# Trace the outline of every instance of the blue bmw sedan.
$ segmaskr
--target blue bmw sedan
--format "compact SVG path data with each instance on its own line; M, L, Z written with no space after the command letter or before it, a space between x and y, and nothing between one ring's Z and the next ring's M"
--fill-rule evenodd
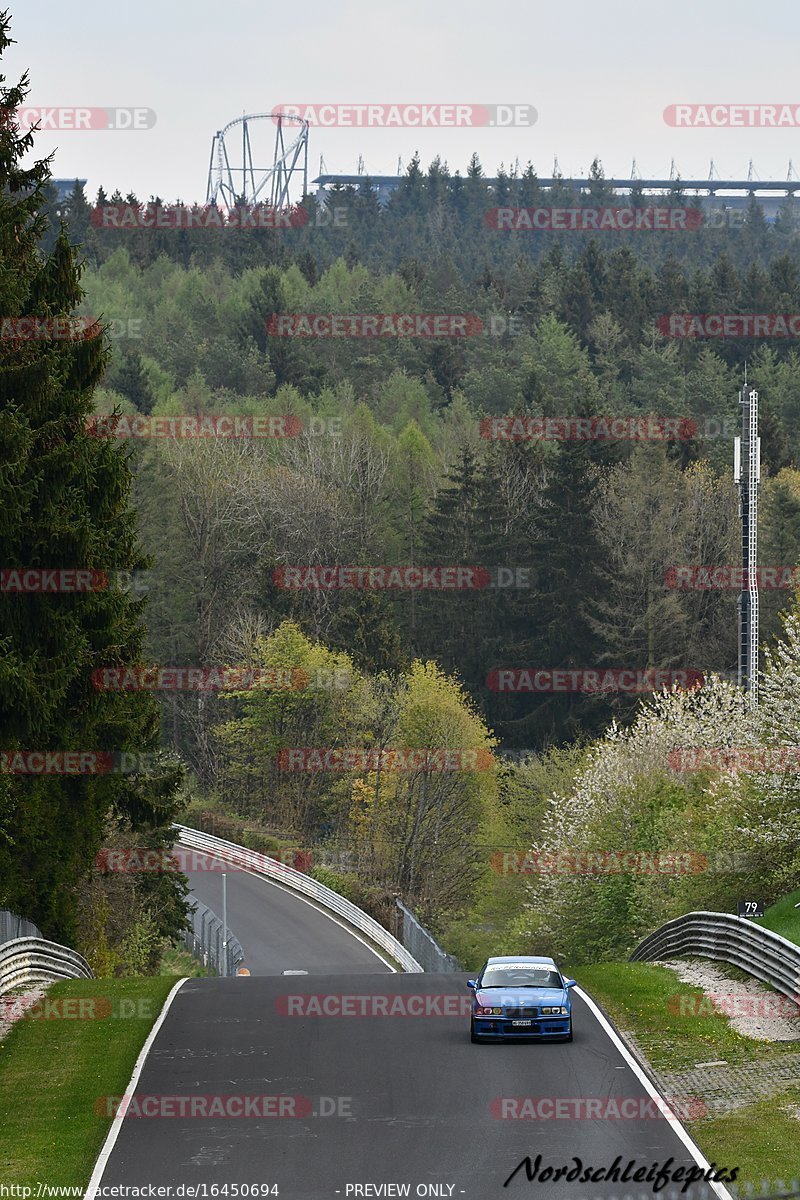
M531 1037L567 1041L572 1041L572 1020L569 990L575 986L576 980L564 980L552 958L528 956L489 957L476 980L469 980L468 985L474 992L471 1020L471 1039L473 1043L488 1040L500 1041Z

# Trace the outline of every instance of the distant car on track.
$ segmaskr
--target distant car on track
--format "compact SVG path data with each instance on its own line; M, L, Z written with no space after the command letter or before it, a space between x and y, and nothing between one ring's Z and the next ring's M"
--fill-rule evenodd
M534 1037L548 1040L573 1041L570 989L575 986L576 980L564 980L552 958L533 956L489 957L476 980L469 980L467 986L474 991L471 1019L471 1039L473 1043L489 1040L500 1041Z

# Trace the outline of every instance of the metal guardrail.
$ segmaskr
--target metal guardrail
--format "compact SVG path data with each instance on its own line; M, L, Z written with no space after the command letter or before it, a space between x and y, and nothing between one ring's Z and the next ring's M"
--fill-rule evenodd
M464 969L455 957L447 954L407 907L399 899L395 902L402 915L402 940L405 947L423 967L425 971L445 973L460 972Z
M256 872L312 900L321 907L339 916L349 925L366 936L377 946L386 951L390 958L407 973L421 973L424 969L396 938L365 912L336 892L305 874L268 856L191 828L176 824L172 827L178 831L179 840L187 846L219 857L225 861Z
M69 978L94 978L93 972L82 955L64 946L42 938L24 937L12 940L0 947L0 995L18 987L46 983Z
M0 909L0 946L6 943L19 938L42 937L42 933L34 923L26 918L21 917L7 909Z
M223 944L224 940L224 927L221 919L201 901L194 898L192 910L188 916L192 926L184 931L184 945L193 956L207 968L213 968L218 975L231 976L246 959L240 941L227 930L227 962L224 971L222 964L225 957Z
M717 912L698 911L686 914L665 924L644 939L631 956L631 961L643 961L694 954L726 962L739 968L768 984L794 1001L800 996L800 947L787 939L745 918Z

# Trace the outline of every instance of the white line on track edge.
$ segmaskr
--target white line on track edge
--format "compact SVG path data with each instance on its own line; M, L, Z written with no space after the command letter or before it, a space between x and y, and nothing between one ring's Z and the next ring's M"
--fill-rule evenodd
M115 1114L86 1189L84 1200L94 1200L108 1161L120 1132L125 1111L120 1112L121 1105ZM187 982L187 978L181 978L170 992L159 1015L150 1032L135 1063L132 1075L125 1092L126 1097L132 1095L135 1089L149 1051L165 1019L172 1002L183 984Z
M628 1049L607 1019L591 998L577 985L574 990L582 999L647 1091L651 1098L667 1103L662 1098L635 1058ZM698 1165L706 1171L711 1170L711 1165L676 1116L664 1114L664 1119L670 1123L674 1132L687 1148ZM731 1194L721 1183L709 1182L706 1186L710 1187L721 1200L733 1200Z

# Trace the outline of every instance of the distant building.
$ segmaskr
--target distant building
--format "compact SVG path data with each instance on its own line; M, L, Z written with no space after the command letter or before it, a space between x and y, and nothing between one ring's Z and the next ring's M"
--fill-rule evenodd
M49 180L50 185L55 189L57 196L59 202L64 201L73 191L76 183L85 189L87 179L54 179Z
M745 210L752 195L761 207L768 222L773 222L787 196L795 196L800 190L800 180L770 181L736 180L609 179L602 181L613 195L623 197L628 195L635 186L644 197L662 196L679 187L688 200L697 195L704 200L708 209L725 208L733 210ZM392 192L398 188L405 177L400 175L322 174L313 181L317 186L319 200L324 200L329 189L334 186L358 188L368 182L375 193L381 207L386 205ZM578 192L587 196L594 181L587 178L565 178L538 178L539 187L546 191L557 185L570 185ZM484 182L491 187L497 187L498 179L485 177Z

